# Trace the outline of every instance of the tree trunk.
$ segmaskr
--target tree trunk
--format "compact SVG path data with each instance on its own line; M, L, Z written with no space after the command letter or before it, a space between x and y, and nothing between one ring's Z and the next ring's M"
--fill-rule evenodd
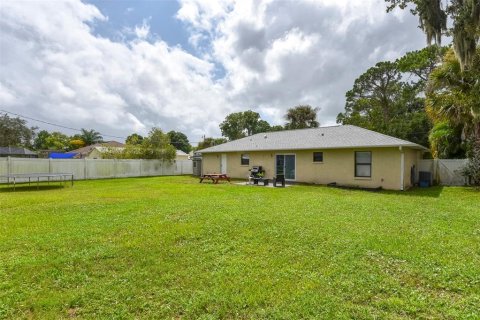
M480 122L478 122L474 124L473 133L474 140L474 144L476 147L480 147Z

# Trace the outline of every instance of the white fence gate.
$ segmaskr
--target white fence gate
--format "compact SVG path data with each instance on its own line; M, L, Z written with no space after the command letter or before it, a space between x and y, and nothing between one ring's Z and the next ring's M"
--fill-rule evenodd
M461 173L461 171L469 161L466 159L430 159L428 160L420 160L419 165L418 171L426 171L432 173L432 179L441 185L463 185L467 184L467 180Z
M158 160L144 160L130 159L126 160L106 159L47 159L25 158L9 158L0 158L0 176L9 174L22 173L74 173L74 180L112 178L175 175L191 175L193 172L193 165L191 160L179 160L171 163Z

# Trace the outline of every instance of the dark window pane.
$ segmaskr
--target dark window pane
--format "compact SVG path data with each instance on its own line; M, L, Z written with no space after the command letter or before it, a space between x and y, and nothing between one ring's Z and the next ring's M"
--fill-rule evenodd
M279 175L283 175L285 174L284 169L285 160L284 155L276 155L276 174Z
M323 152L314 152L313 155L313 162L323 162Z
M241 165L249 165L249 154L241 154Z
M372 157L371 152L367 151L363 151L361 152L355 152L355 176L358 177L371 177L371 169Z
M294 180L295 178L295 155L285 155L285 179L289 179Z

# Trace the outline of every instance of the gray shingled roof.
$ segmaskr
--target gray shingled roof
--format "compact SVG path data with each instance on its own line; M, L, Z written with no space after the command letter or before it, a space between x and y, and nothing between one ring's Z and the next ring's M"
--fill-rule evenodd
M21 147L0 147L0 155L37 155L37 153L25 148Z
M296 150L319 149L353 148L362 147L408 147L427 150L426 148L414 143L355 126L351 125L334 126L308 129L289 130L274 132L261 133L208 148L198 151L202 153L248 151Z

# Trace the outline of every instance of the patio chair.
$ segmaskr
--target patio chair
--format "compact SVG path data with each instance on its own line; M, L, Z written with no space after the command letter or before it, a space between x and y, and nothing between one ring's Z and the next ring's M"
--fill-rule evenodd
M285 187L285 176L283 175L277 175L273 180L273 186L276 187L277 187L277 183L281 183L281 187Z

